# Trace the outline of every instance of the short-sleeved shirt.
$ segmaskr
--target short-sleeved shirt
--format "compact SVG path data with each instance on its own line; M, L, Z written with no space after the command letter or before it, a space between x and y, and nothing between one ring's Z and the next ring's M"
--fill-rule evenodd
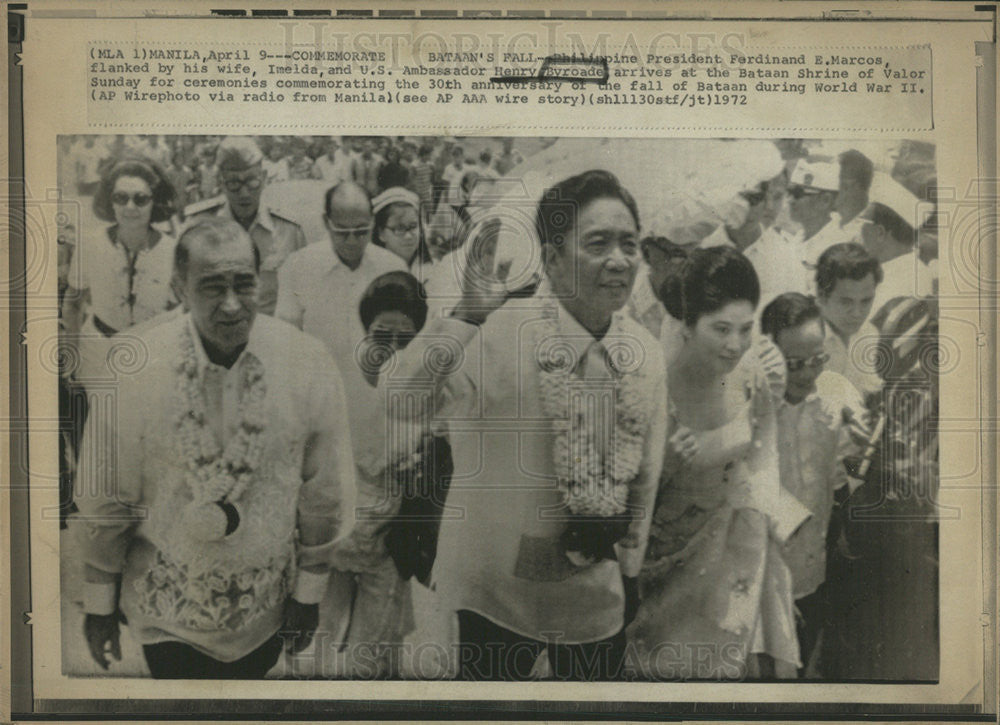
M826 324L826 334L824 342L824 350L830 357L825 369L840 374L853 384L862 396L882 389L882 381L874 364L880 355L875 347L879 345L879 331L870 323L864 323L857 333L845 343L830 324Z
M95 238L83 239L76 246L71 261L67 279L70 288L90 291L89 312L107 326L119 332L152 318L164 311L176 301L170 286L174 251L177 242L172 236L156 231L156 240L152 245L142 249L134 256L134 265L125 246L115 240L115 226L111 225Z
M274 314L278 293L278 269L291 253L306 246L305 236L301 227L295 222L273 211L261 206L248 232L260 251L261 259L259 286L258 310L266 314ZM212 215L236 221L226 198L222 196L211 200L192 205L185 210L185 215L190 218Z

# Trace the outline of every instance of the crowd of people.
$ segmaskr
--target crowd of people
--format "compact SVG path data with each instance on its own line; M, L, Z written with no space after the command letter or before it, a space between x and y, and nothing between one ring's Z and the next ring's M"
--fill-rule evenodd
M67 139L62 171L105 227L65 230L61 321L68 363L61 380L64 524L74 543L63 550L82 574L83 645L104 670L121 657L120 625L138 642L153 678L258 678L281 671L309 677L606 680L937 679L937 326L936 215L917 213L933 178L933 148L901 144L889 166L855 148L825 156L800 141L780 141L726 208L671 214L672 194L659 198L653 220L615 173L587 166L551 177L531 208L534 273L513 281L510 215L496 189L557 140L288 137L150 137ZM288 181L321 183L323 239L308 238L298 218L264 199ZM121 346L141 351L142 364L124 372L115 362Z

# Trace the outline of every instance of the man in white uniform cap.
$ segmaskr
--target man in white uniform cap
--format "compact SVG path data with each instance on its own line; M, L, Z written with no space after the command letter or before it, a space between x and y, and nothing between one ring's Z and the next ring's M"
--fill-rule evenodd
M897 297L925 297L933 294L934 288L933 272L919 258L916 246L916 231L913 223L916 217L918 200L911 192L886 174L877 174L872 184L871 193L872 202L859 217L862 223L859 234L859 240L882 265L884 280L877 288L872 310L875 314L889 301Z

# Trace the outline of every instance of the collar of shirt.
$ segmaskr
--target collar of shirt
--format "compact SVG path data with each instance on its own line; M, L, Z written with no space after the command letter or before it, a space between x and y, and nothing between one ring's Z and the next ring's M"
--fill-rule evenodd
M274 223L270 211L265 205L261 204L258 208L257 214L253 222L250 226L258 225L270 232L274 233ZM227 198L217 214L220 216L227 217L236 220L232 212Z
M123 244L117 240L117 224L112 224L106 228L106 234L112 246L117 247L121 247L124 251L128 251ZM163 236L162 232L152 227L153 234L152 241L138 249L139 254L152 250L159 243Z
M345 264L335 252L329 239L322 241L322 258L323 269L325 273L331 273L340 266L352 272L360 273L369 266L372 253L373 244L369 243L366 247L357 268L352 270Z
M577 363L573 373L580 376L595 372L591 366L596 365L598 360L612 375L614 371L609 361L603 340L617 333L620 321L620 311L613 314L609 327L603 338L599 340L589 331L564 307L560 301L557 308L557 326L560 339L571 347ZM540 284L538 292L547 296L552 294L551 289L546 279Z
M207 368L225 372L226 368L211 362L204 349L201 337L197 330L192 318L189 313L185 324L193 338L199 379L203 380ZM254 334L255 328L252 324L248 341L246 346L230 369L236 369L248 360L252 358L262 362L260 354L260 344L259 335Z

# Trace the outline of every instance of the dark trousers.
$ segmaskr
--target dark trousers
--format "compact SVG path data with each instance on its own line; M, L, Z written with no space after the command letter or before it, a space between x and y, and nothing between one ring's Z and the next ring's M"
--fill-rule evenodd
M611 638L583 644L561 644L547 643L529 638L506 629L471 611L459 610L459 678L463 680L522 681L529 679L536 659L546 649L554 679L569 681L615 680L621 678L626 642L624 629Z
M797 618L796 626L800 649L800 657L804 667L799 670L800 677L804 675L808 663L821 633L826 626L828 617L828 610L826 589L825 582L813 593L794 601L799 614Z
M221 662L185 644L172 641L143 646L144 656L153 678L160 679L261 679L277 662L282 650L282 639L276 634L262 645L244 657L232 662Z

